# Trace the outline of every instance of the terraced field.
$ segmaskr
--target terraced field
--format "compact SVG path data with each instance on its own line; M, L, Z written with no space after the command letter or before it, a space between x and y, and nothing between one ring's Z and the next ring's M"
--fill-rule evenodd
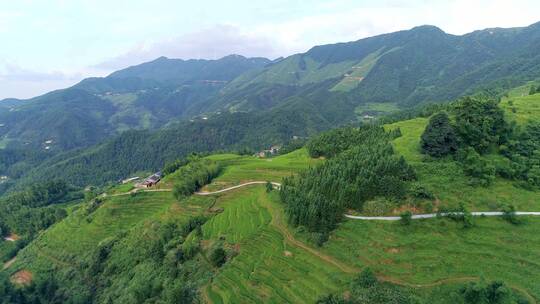
M323 248L323 252L351 265L358 267L369 266L389 281L410 285L428 285L443 280L465 278L466 282L472 278L484 278L488 280L502 280L513 287L526 290L537 299L540 299L540 226L540 219L530 217L522 226L514 226L498 218L478 218L475 227L471 229L464 229L458 224L449 220L429 219L416 222L408 228L396 223L366 222L349 220L342 224Z
M259 209L259 214L271 215L271 222L265 215L264 220L255 221L260 225L252 225L248 228L238 226L239 221L254 221L234 211L229 212L225 211L203 226L206 236L210 237L218 235L223 230L231 230L238 232L232 235L244 237L237 238L240 250L239 255L226 265L206 289L207 297L214 303L312 303L321 295L343 288L350 279L350 275L344 273L335 265L327 261L314 250L307 250L298 244L290 234L283 232L286 227L281 220L281 209L276 195L267 196L262 187L258 185L257 189L249 190L248 196L256 203L249 205L255 209ZM217 221L221 229L215 229Z
M225 167L222 174L208 187L205 190L211 191L217 189L221 189L227 186L240 184L244 182L258 180L266 180L279 182L283 178L317 163L322 160L310 158L305 149L300 149L288 154L279 156L272 158L265 158L261 159L253 156L221 155L210 156L209 158L222 162Z
M215 239L223 237L229 242L236 243L257 233L261 229L267 226L271 220L271 216L268 211L260 206L258 199L262 190L262 186L251 186L252 188L248 189L238 190L234 193L227 194L227 196L220 199L227 202L218 206L225 207L224 212L210 219L203 227L203 235L205 239Z
M87 251L106 239L127 230L144 221L154 219L174 217L179 220L185 219L194 214L198 214L213 202L212 198L193 197L182 204L176 202L170 193L164 192L153 192L149 193L139 193L134 196L130 195L113 197L108 197L101 206L89 214L82 207L75 211L63 221L55 225L39 236L34 242L19 253L16 262L8 269L11 273L23 268L28 269L34 273L47 273L53 268L64 268L76 263L78 256L84 255Z

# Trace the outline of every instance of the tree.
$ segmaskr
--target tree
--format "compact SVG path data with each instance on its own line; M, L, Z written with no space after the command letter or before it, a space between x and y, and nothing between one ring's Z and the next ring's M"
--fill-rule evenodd
M529 93L529 95L533 95L538 92L534 86L531 86Z
M430 121L421 137L421 146L422 152L434 157L442 157L457 151L458 145L458 140L453 127L451 126L449 118L446 112L440 112L431 117Z
M219 267L223 265L226 261L227 255L226 256L226 252L221 246L216 248L211 252L209 259L214 266Z
M467 146L473 147L480 154L487 152L490 147L494 145L499 145L507 141L511 129L504 118L504 112L498 105L497 101L483 97L465 97L454 104L454 111L456 118L455 130L462 142Z
M373 286L378 283L378 280L373 271L369 268L365 268L358 276L358 277L353 280L352 285L353 288L357 287L368 288Z

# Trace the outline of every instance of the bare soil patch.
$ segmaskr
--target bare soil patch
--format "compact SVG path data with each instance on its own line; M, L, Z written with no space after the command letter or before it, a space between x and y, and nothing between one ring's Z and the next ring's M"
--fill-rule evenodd
M15 284L22 285L29 285L32 281L33 278L33 274L28 270L20 270L11 276L11 282Z

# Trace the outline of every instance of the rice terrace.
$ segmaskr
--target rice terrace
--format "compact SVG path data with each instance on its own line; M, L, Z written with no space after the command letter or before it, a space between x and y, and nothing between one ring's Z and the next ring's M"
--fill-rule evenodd
M512 3L481 1L350 3L346 1L302 3L256 2L198 3L171 1L87 2L76 0L64 3L29 1L0 4L0 35L5 41L0 69L0 304L173 304L184 303L443 304L540 304L540 24L535 13L540 7L536 1L517 0Z

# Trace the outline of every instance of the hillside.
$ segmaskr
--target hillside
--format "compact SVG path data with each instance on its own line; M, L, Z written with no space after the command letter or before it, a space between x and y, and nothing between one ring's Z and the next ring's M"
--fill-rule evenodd
M535 50L540 42L540 23L525 28L503 29L487 29L460 36L450 35L433 26L421 26L408 30L367 38L352 42L317 46L305 53L288 57L258 72L254 72L241 76L224 88L225 92L244 90L248 91L255 87L273 87L277 89L285 85L290 91L311 84L331 81L330 92L346 92L354 96L358 105L373 103L393 103L405 108L423 102L448 101L483 88L510 88L526 80L537 78L539 59ZM245 96L243 100L230 101L229 107L254 107L244 102L250 98Z
M171 146L155 138L170 138L171 132L182 144L168 155L151 159L146 166L137 165L138 160L133 158L115 172L106 172L107 179L85 178L82 182L100 184L136 171L155 169L171 158L197 151L233 150L240 148L262 149L273 144L285 144L294 136L304 137L339 125L368 121L383 115L411 109L428 102L447 101L485 89L494 94L538 78L540 60L536 51L540 42L540 25L534 24L524 28L482 30L461 36L450 35L433 26L424 26L349 42L314 47L307 52L272 61L262 58L249 58L233 55L216 60L186 60L162 58L115 72L104 78L88 78L71 88L56 91L28 100L7 99L0 103L0 174L9 177L9 183L0 184L0 190L4 191L21 180L25 183L36 181L44 170L35 173L37 167L49 170L70 172L69 163L78 166L90 157L90 172L94 166L103 166L103 161L95 165L95 158L113 160L106 147L133 137L135 133L122 134L126 131L165 129L152 135L144 131L137 136L153 138L153 143L139 139L154 150L160 145ZM200 119L212 120L216 130L219 124L243 140L233 142L213 139L201 145L197 138L181 131L193 121L198 128ZM223 113L242 113L237 121L219 117ZM261 119L261 136L250 134L261 117L274 119ZM127 146L117 152L125 156L133 146ZM288 119L296 116L302 117L297 121ZM246 111L251 118L243 118Z
M217 60L190 60L170 59L162 57L150 62L115 72L104 78L89 78L70 88L56 91L28 100L21 101L7 100L0 102L0 121L2 125L0 135L4 144L16 147L23 145L27 148L42 149L48 146L48 152L63 151L87 146L97 143L110 136L129 129L154 129L185 116L199 114L198 105L217 92L225 84L248 70L260 68L269 63L269 60L261 58L247 58L240 56L230 56ZM45 146L45 141L53 141Z
M325 304L349 295L352 303L377 303L395 301L402 303L471 303L472 295L483 297L482 292L497 299L495 303L536 303L540 298L539 279L538 217L524 217L515 223L500 217L476 217L470 226L460 217L445 217L413 221L409 223L347 219L340 215L340 222L326 236L306 226L298 227L292 222L285 189L266 190L264 185L250 185L215 194L207 193L252 181L273 181L288 186L287 177L293 174L309 184L309 172L322 172L317 191L324 191L326 175L344 159L358 160L356 155L348 155L346 149L363 154L370 145L355 147L355 141L373 140L378 145L387 139L396 156L382 154L387 168L395 158L400 167L406 162L415 172L415 181L404 181L418 186L399 199L385 199L395 193L385 193L364 202L360 208L344 212L375 215L399 215L408 210L418 213L453 208L463 202L464 212L497 210L510 203L519 211L540 211L538 188L526 188L519 177L503 177L499 174L488 184L471 183L471 176L461 160L451 157L435 158L422 154L422 134L434 115L428 118L420 117L384 125L385 138L370 138L371 132L382 132L378 127L368 127L357 136L334 136L356 134L354 129L338 129L314 138L306 147L284 155L262 159L232 154L215 154L191 162L218 164L221 168L219 175L199 191L206 195L173 196L176 186L189 181L193 172L186 165L166 176L154 191L131 192L132 186L121 185L110 189L97 199L72 204L66 218L38 235L0 275L20 286L33 282L41 288L27 288L25 296L79 302L189 302L196 298L209 303L313 303L319 299ZM540 94L527 95L530 84L511 91L496 107L503 110L506 122L516 121L518 130L539 119ZM482 152L481 159L501 163L505 149L501 147ZM464 99L447 107L452 120L460 119L459 105L469 105L472 101ZM372 192L378 188L361 175L356 181L364 181ZM326 157L311 158L313 146ZM385 186L398 185L399 181L387 179ZM332 146L333 140L344 140L345 145ZM345 194L355 189L341 188L338 193ZM483 99L472 99L476 102L491 104ZM371 277L368 268L376 275Z

